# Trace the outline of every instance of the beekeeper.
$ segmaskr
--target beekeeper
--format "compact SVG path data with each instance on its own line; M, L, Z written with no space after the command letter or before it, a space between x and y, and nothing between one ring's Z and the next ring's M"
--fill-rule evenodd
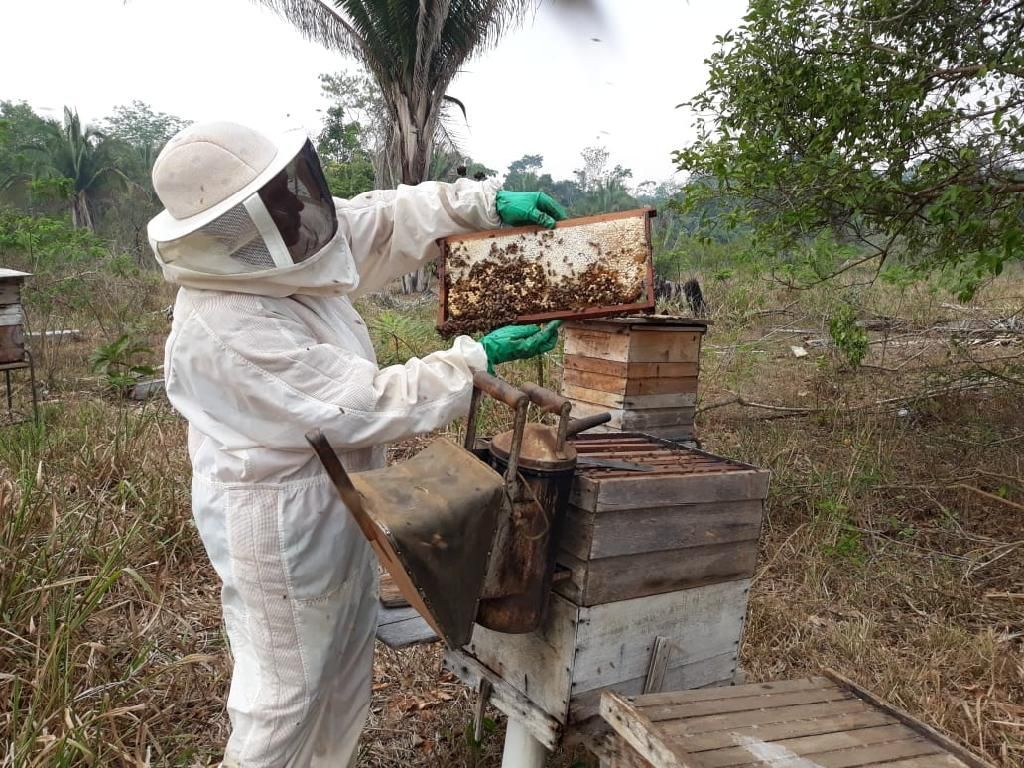
M153 185L165 209L149 223L148 237L166 279L180 286L165 355L166 390L171 403L187 419L194 520L221 582L223 613L235 666L227 705L232 727L223 765L247 768L343 767L352 762L368 708L376 612L376 563L369 547L303 436L320 427L351 472L383 466L385 444L442 427L468 411L472 374L496 363L540 354L555 346L558 325L501 328L480 341L459 336L450 349L379 369L367 329L350 301L418 268L437 256L436 238L528 221L550 226L565 213L545 194L500 192L494 182L429 183L364 194L348 201L331 197L315 150L302 130L270 138L242 125L220 122L190 126L167 143L153 167Z

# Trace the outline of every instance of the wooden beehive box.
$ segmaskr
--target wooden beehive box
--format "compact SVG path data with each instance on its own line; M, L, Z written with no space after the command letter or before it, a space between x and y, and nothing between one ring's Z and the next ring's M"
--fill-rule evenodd
M720 581L753 578L770 473L747 464L635 434L586 434L574 440L581 464L560 539L558 562L572 574L556 586L557 591L580 605L586 606L686 589ZM614 468L614 461L646 469ZM588 459L599 465L586 466ZM599 466L603 460L613 466Z
M0 269L0 364L23 362L26 356L25 351L24 315L21 299L21 289L25 279L29 273L8 269Z
M523 721L540 741L552 748L566 729L596 717L601 691L610 690L636 695L647 688L656 647L662 648L656 690L691 689L732 683L735 675L761 521L761 503L767 487L767 472L643 436L605 434L574 439L583 460L572 494L572 509L561 534L560 567L546 620L538 631L520 635L500 634L476 625L470 644L446 655L446 665L471 686L486 678L493 687L491 701L502 711ZM635 472L593 463L615 461L658 463L656 471Z
M584 416L607 411L613 415L606 430L639 432L669 439L692 440L701 347L708 324L688 319L655 316L651 317L630 317L566 323L563 333L565 347L562 395L573 402L573 415Z
M655 305L650 220L655 214L654 209L648 208L561 221L551 230L535 226L500 229L447 238L441 241L439 328L444 335L488 330L515 322L531 323L559 319L602 316L652 310Z
M601 715L611 730L611 737L593 745L603 768L718 768L729 766L789 768L993 768L945 736L834 672L825 672L826 676L746 685L706 691L683 691L642 696L630 699L611 693L602 696Z

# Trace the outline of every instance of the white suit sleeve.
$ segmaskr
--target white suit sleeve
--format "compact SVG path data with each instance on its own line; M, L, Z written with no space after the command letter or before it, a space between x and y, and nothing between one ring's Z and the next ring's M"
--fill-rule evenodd
M402 275L410 273L440 255L436 240L449 236L499 227L501 223L496 211L495 200L499 185L494 179L481 182L461 179L454 184L427 182L414 186L399 186L397 190L369 192L348 200L336 200L339 227L347 237L359 277L359 284L353 295L360 295L378 290Z
M255 296L214 294L182 321L168 348L167 395L176 409L205 434L212 435L227 449L260 446L280 449L309 450L303 435L319 427L335 447L346 450L384 444L439 429L468 412L473 372L486 368L486 355L481 345L468 337L458 337L450 349L383 369L356 354L336 346L317 343L301 321L273 308L273 302ZM231 317L231 327L214 327L218 319ZM218 311L219 302L230 302L231 312Z

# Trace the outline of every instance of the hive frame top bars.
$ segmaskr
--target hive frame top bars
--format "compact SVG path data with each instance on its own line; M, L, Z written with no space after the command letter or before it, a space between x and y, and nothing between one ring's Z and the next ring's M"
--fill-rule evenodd
M651 219L657 214L654 208L646 207L619 212L569 219L557 223L555 230L632 218L644 217L644 226L646 255L644 269L645 294L640 301L628 304L607 305L518 315L513 322L530 323L559 319L570 320L653 312L656 305L651 227ZM437 325L440 327L453 318L449 311L449 295L448 278L451 273L449 265L453 245L483 240L505 240L519 236L547 232L545 228L537 226L526 226L486 231L451 237L440 240L441 256L438 267L440 299Z

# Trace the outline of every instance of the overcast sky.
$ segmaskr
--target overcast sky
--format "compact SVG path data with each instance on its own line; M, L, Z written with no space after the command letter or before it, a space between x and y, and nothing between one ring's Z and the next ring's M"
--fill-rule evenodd
M669 179L674 170L670 154L691 136L689 111L674 107L700 90L714 37L737 25L746 8L746 0L602 0L602 20L567 10L564 2L546 0L532 21L471 61L449 90L466 104L470 123L462 128L470 156L500 171L525 153L545 155L545 169L557 177L570 177L584 146L603 143L614 161L634 170L634 181ZM274 14L245 0L37 0L3 5L4 40L0 48L0 99L29 101L36 109L57 117L63 105L75 106L86 121L102 118L116 105L140 99L159 111L171 112L192 120L227 119L269 127L288 115L316 133L323 105L317 75L352 66L339 56L303 39Z

